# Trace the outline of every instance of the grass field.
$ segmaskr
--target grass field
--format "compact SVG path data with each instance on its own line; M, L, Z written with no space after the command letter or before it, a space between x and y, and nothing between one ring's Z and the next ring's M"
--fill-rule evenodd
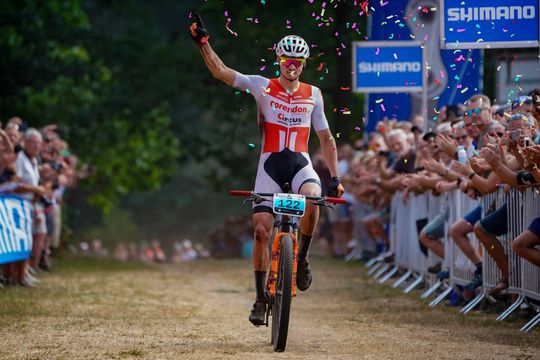
M333 359L540 359L540 330L536 329L527 335L518 331L525 320L516 315L503 322L495 322L496 313L475 312L465 316L442 306L432 310L419 300L418 293L403 295L401 291L370 283L361 264L347 264L333 260L312 260L314 279L312 287L294 300L287 351L280 354L272 352L269 328L255 328L246 320L252 304L254 289L250 262L239 260L203 261L189 264L157 266L134 263L124 264L108 260L81 259L60 261L52 273L40 276L42 282L34 289L12 288L0 290L0 359Z

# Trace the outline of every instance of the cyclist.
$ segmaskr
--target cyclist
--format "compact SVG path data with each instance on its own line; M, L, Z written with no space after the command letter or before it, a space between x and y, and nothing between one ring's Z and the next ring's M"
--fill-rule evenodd
M255 184L254 191L266 193L282 192L284 183L290 183L292 192L312 196L320 196L322 191L319 178L313 168L308 152L308 142L311 124L317 133L325 160L332 177L328 190L328 196L340 197L344 191L338 171L338 161L335 141L329 129L324 110L323 98L319 88L298 81L309 56L309 47L305 40L295 35L289 35L280 40L276 47L277 60L280 68L279 78L270 79L256 75L245 75L227 67L213 50L208 41L209 36L199 16L195 13L196 21L191 24L189 32L198 46L203 59L212 75L227 84L254 96L258 107L258 123L262 139L262 147ZM253 221L255 242L253 252L256 293L256 299L249 317L250 322L256 326L264 325L267 300L265 292L266 272L269 262L268 243L274 221L272 208L264 204L253 204ZM307 255L309 247L319 216L318 206L307 206L305 214L300 221L300 247L298 257L297 288L303 291L309 288L312 278Z

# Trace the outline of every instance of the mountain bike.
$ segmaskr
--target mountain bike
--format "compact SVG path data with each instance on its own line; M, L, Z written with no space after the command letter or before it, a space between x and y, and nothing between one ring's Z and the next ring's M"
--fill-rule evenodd
M296 280L298 249L298 225L296 220L304 215L308 199L310 201L309 205L332 207L329 203L340 204L347 204L347 201L341 198L337 198L318 196L307 196L288 192L284 193L257 193L250 191L232 190L229 195L247 197L244 203L254 202L258 204L265 202L272 202L272 209L277 218L274 223L273 240L271 247L271 263L266 288L269 299L266 315L266 321L264 325L268 326L270 315L272 318L271 343L275 352L281 352L285 350L287 339L292 298L296 296ZM287 192L288 186L283 186Z

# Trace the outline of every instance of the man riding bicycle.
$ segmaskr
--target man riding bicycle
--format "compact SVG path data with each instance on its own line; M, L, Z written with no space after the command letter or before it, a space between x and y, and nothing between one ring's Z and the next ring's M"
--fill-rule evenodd
M322 191L320 180L312 165L308 152L308 143L311 124L313 126L319 139L324 158L332 177L328 190L328 196L341 197L344 191L338 171L338 161L335 141L330 131L324 111L322 94L319 88L298 81L309 56L309 46L300 36L289 35L280 40L276 47L276 53L281 73L278 78L270 79L256 75L245 75L227 67L212 49L208 41L209 36L199 16L195 13L196 19L188 31L198 46L203 59L214 77L237 89L248 92L256 98L258 109L258 123L262 139L262 149L257 172L254 191L262 193L283 192L284 183L290 184L292 192L309 196L320 196ZM256 299L249 317L250 322L257 326L264 324L267 302L265 291L266 277L269 261L268 244L274 221L272 207L262 204L253 204L254 247L253 254L256 291ZM297 288L303 291L309 288L312 278L307 255L319 216L319 207L311 205L306 207L306 211L300 222L300 247L298 255Z

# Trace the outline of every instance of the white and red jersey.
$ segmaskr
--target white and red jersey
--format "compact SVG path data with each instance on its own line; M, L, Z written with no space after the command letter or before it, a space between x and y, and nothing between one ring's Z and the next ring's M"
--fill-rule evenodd
M258 106L258 119L262 140L262 153L273 153L288 149L293 152L308 153L308 143L311 125L317 132L328 128L328 122L324 113L324 107L322 95L320 89L314 86L302 83L296 92L290 94L282 87L277 78L271 79L255 75L244 75L237 72L233 85L237 89L248 92L254 96Z

